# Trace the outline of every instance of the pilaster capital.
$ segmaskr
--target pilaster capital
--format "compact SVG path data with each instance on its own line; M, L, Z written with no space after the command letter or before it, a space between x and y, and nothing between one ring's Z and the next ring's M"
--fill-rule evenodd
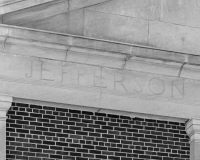
M5 95L0 95L0 120L5 120L7 118L6 115L7 112L11 106L13 101L13 97Z
M195 118L190 120L189 120L186 125L186 131L188 135L190 138L190 143L193 143L194 141L196 142L200 142L200 119Z

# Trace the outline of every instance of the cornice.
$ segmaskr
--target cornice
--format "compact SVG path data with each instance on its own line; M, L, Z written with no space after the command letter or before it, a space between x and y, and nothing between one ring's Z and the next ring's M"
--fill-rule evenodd
M6 53L17 55L37 57L59 61L66 61L91 65L114 68L124 70L131 70L143 72L152 73L185 78L200 80L200 73L199 69L200 61L198 56L190 54L160 49L146 46L123 43L118 42L73 35L67 34L63 34L54 32L50 32L41 30L31 29L20 27L16 27L2 24L0 27L0 51Z
M192 145L194 143L199 143L200 141L200 119L196 118L192 119L190 119L186 124L186 130L187 134L190 138L190 144Z
M6 113L9 109L10 108L13 101L13 97L6 95L1 95L0 93L0 121L7 119L6 118Z

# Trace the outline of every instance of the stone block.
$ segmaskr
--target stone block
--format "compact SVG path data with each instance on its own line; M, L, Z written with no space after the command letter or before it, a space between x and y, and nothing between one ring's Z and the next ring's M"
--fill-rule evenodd
M88 49L79 48L71 47L67 54L66 61L78 63L84 64L88 64L98 66L102 66L106 67L117 68L121 69L125 62L126 55L120 54L116 54L118 53L112 54L113 53L99 51Z
M84 36L97 38L110 40L124 42L129 43L133 43L146 45L148 41L148 21L146 20L139 19L128 17L103 13L85 10L85 17Z
M126 62L125 69L130 70L132 70L140 72L146 72L159 74L173 76L177 76L180 70L182 64L181 63L169 62L164 61L160 60L151 60L143 58L139 58L133 57Z
M21 25L24 27L39 29L51 31L63 33L73 34L78 35L83 35L83 19L84 21L83 15L83 11L81 8L80 10L76 10L74 11L68 12L53 16L48 18L42 19L28 23Z
M33 41L41 41L47 43L66 44L65 45L69 43L70 40L71 42L71 37L65 35L57 34L52 33L46 34L46 32L37 31L26 29L17 28L13 27L3 27L1 28L0 26L0 30L9 29L9 37L13 37L17 38L22 39Z
M87 38L73 37L73 46L76 46L86 48L90 48L98 50L106 51L111 52L124 53L129 54L131 50L131 46L129 45L124 44L120 43L122 44L116 42L116 43L111 42L104 40L106 41L102 41L97 39L95 40L91 38L92 39Z
M196 0L161 0L161 21L178 24L185 25L189 26L200 27L200 1Z
M68 11L68 2L62 2L56 1L58 2L50 2L46 4L44 4L30 8L28 8L14 12L9 13L4 15L3 17L3 21L5 24L16 25L21 25L29 22L32 21L36 20L41 19Z
M200 48L199 44L200 36L200 29L184 26L166 23L151 21L149 23L149 45L152 46L156 47L173 51L179 51L184 53L188 53L198 55L200 55Z
M92 6L85 9L102 12L115 14L117 15L121 15L125 16L134 17L146 19L155 20L159 20L160 18L160 0L113 0L115 1L110 1Z
M45 3L47 3L52 1L54 0L21 0L23 1L19 0L14 0L11 2L9 2L4 6L6 14L7 13L17 11L17 10L21 10L26 8L30 8L37 5L41 5Z
M66 51L69 47L68 46L52 44L45 43L39 42L29 41L29 43L24 42L26 41L21 41L18 39L14 39L8 38L5 43L2 44L4 52L12 54L18 54L26 56L37 57L51 59L59 60L64 61L66 57ZM0 48L1 46L1 40L0 42ZM37 46L38 45L40 46Z
M160 49L144 47L139 47L133 46L131 50L131 55L133 56L146 57L144 58L158 59L170 61L182 62L181 63L189 61L188 58L189 56L188 55L176 52L173 52ZM195 62L198 63L198 60Z

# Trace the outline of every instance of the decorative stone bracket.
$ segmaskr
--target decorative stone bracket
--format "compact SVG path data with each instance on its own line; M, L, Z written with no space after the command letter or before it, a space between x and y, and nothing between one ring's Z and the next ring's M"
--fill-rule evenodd
M190 138L190 160L200 160L200 119L191 119L191 120L187 122L186 127L186 131L188 135Z
M11 106L13 99L12 97L8 96L0 95L0 160L6 160L6 121L7 117L6 114L9 109Z

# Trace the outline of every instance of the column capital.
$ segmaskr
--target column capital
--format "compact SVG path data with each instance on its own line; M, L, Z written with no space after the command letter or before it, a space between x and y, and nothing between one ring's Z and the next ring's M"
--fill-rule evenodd
M194 141L199 141L200 143L200 119L196 118L192 118L194 119L191 119L187 122L186 127L186 131L188 135L190 138L190 143L192 143Z
M7 118L6 115L7 112L11 106L13 101L13 97L5 95L0 95L0 120L5 120Z
M200 119L196 118L194 118L190 120L186 123L186 131L188 135L190 138L190 160L200 160Z

